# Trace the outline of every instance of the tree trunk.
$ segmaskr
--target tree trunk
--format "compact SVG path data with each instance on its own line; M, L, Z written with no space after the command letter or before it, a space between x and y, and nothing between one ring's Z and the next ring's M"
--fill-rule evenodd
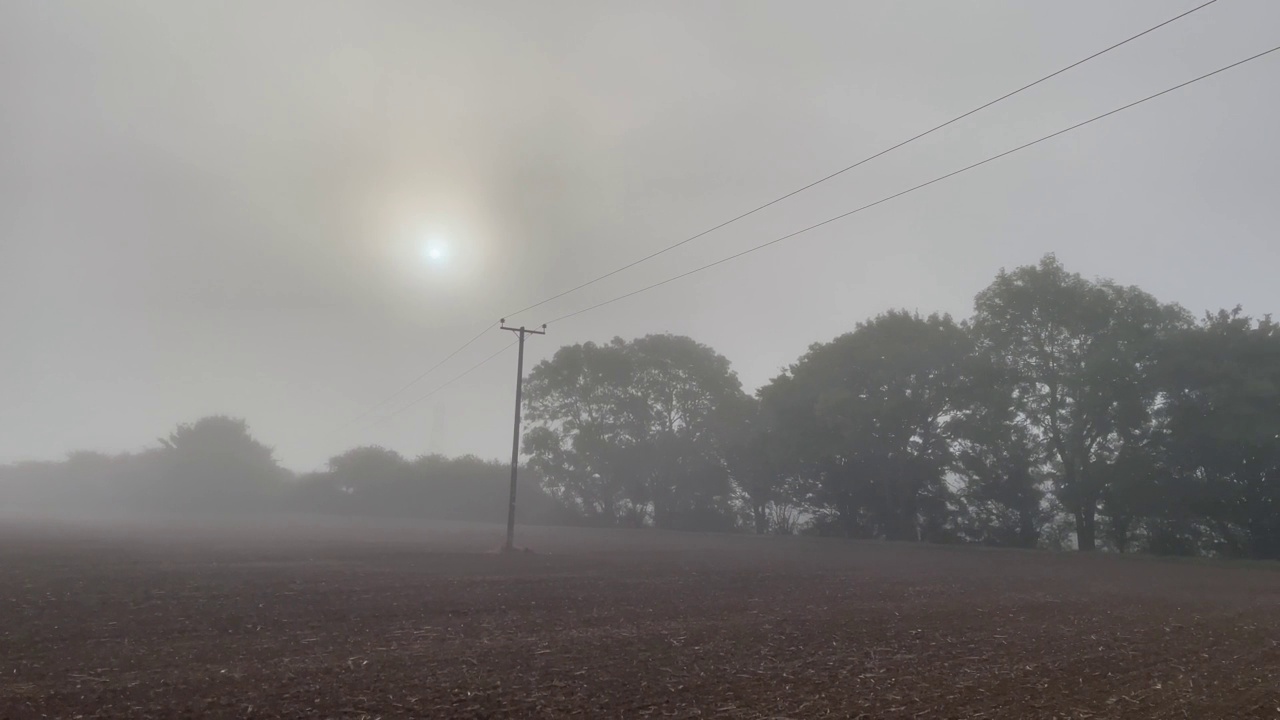
M1086 504L1075 512L1075 520L1078 550L1084 552L1088 552L1096 550L1096 508Z
M1018 540L1018 546L1022 548L1033 548L1037 546L1039 533L1035 525L1035 518L1033 513L1025 510L1019 513Z
M840 522L846 538L854 538L857 520L854 515L852 505L848 498L841 498L838 506L838 510L840 517Z
M769 530L769 519L766 511L767 507L763 504L754 504L752 509L755 527L755 532L760 535L767 534Z
M1124 517L1119 517L1110 519L1112 539L1118 552L1122 554L1126 553L1131 543L1131 534L1132 518Z

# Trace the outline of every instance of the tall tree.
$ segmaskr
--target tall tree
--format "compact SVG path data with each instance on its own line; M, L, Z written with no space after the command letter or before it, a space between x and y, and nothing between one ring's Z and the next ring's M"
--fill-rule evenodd
M1237 309L1206 316L1201 326L1180 335L1167 352L1162 375L1165 382L1169 428L1166 450L1171 482L1176 483L1186 511L1211 528L1225 553L1280 560L1280 327L1268 315L1257 322Z
M859 325L855 331L813 348L794 365L760 392L764 403L786 437L778 442L792 456L787 460L819 488L818 502L836 517L846 535L898 539L941 538L947 525L949 492L944 479L951 458L943 424L953 408L953 392L970 348L964 329L947 317L934 315L927 318L896 310Z
M525 417L533 426L526 434L523 446L530 458L529 465L541 475L546 491L591 521L614 524L635 518L648 501L634 464L641 454L636 444L642 410L639 397L630 391L634 361L621 338L606 345L587 343L559 348L551 360L540 363L528 374L525 392Z
M729 511L732 488L718 437L726 426L723 412L741 406L742 387L725 358L684 336L652 335L627 343L618 338L605 347L590 343L561 348L554 357L531 370L527 386L527 417L535 425L526 436L526 450L531 456L530 465L542 474L548 490L586 514L608 522L636 522L646 517L661 527L720 526L731 522Z
M1143 291L1104 280L1090 281L1066 270L1053 255L1045 256L1038 264L1001 272L993 283L977 296L974 326L980 349L1001 372L1014 399L1016 410L1040 452L1054 462L1053 484L1058 500L1073 514L1079 549L1087 551L1096 548L1098 507L1117 476L1108 469L1117 459L1149 444L1152 437L1152 411L1159 395L1152 370L1161 340L1190 322L1185 311L1174 305L1164 305Z

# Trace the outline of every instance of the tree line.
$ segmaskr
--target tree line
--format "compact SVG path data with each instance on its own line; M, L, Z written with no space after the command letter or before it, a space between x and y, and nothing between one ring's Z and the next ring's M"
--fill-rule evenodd
M691 338L669 335L566 346L530 371L526 387L520 522L790 534L798 532L893 540L1263 558L1280 558L1280 332L1269 316L1254 320L1237 308L1196 317L1137 288L1070 273L1050 254L1034 265L1001 272L977 297L969 319L890 310L809 351L755 393L746 393L727 359ZM0 466L0 503L37 508L138 511L224 512L267 509L390 517L399 516L499 522L505 520L508 467L502 462L431 455L409 459L383 447L359 447L332 458L323 471L297 476L280 467L271 449L252 437L244 420L213 416L180 426L148 451L125 454L72 453L65 461Z
M688 338L665 335L568 346L532 370L528 381L525 449L547 492L580 517L599 524L790 533L800 529L852 537L1024 547L1043 546L1280 558L1280 334L1271 318L1251 319L1238 308L1195 317L1175 304L1162 303L1141 289L1069 273L1052 254L1034 265L1003 271L976 297L973 317L964 320L892 310L860 324L851 332L817 345L753 395L745 393L725 358Z
M0 510L45 514L76 514L97 517L166 514L217 516L288 512L322 513L332 515L490 522L506 522L509 465L470 456L451 458L429 454L411 460L380 446L358 447L331 458L322 471L298 475L280 466L273 449L254 438L245 419L211 416L181 425L144 452L113 454L79 451L58 462L26 462L0 466ZM524 523L571 523L575 518L539 489L536 481L523 491L518 517Z

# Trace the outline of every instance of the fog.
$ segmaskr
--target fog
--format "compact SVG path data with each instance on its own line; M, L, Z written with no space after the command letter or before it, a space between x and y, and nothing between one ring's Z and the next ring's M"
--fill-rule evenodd
M348 447L375 442L404 452L504 457L514 371L507 356L379 427L345 424L499 317L758 205L1192 7L1193 3L1098 1L1051 7L1016 3L721 4L467 3L6 3L0 10L0 238L0 319L4 334L0 461L55 459L70 449L137 450L176 424L219 412L249 418L290 469L308 472ZM892 306L965 315L994 270L1032 262L1051 250L1080 272L1137 284L1196 311L1240 304L1265 312L1274 305L1276 151L1271 61L1264 60L1036 149L709 272L564 323L528 347L533 362L565 344L667 331L697 338L730 357L748 389L760 386L805 350ZM1266 48L1280 9L1264 0L1219 3L990 110L630 272L517 319L533 325L849 209ZM493 332L430 379L442 381L508 341ZM420 243L436 235L449 238L454 262L444 270L420 262Z
M323 513L447 515L502 521L515 371L498 318L530 327L564 317L526 345L525 519L547 522L793 532L1067 547L1083 533L1113 547L1270 556L1250 519L1138 502L1183 474L1239 480L1216 456L1177 457L1157 437L1199 438L1192 399L1223 392L1236 400L1214 407L1257 431L1223 453L1267 466L1274 326L1278 169L1274 53L1032 147L742 257L578 315L580 311L861 207L1270 49L1280 7L1265 0L1214 3L961 121L671 251L515 316L511 314L713 227L1196 7L1197 2L914 4L870 3L310 3L10 2L0 8L0 417L0 456L8 506L130 512L263 507ZM1063 342L1114 342L1105 390L1083 376L1058 418L1036 416L1043 378L1009 379L1031 351L1012 335L1021 311ZM911 398L921 377L937 378L947 400L885 435L890 411L874 394L900 380ZM841 434L832 447L751 455L791 427ZM1228 339L1245 370L1225 389L1199 362ZM909 502L879 508L862 491L911 474ZM1054 446L1057 426L1082 435L1076 456ZM1098 315L1045 319L1066 298ZM382 452L386 467L349 469L341 459ZM192 427L236 428L178 443ZM928 469L884 464L907 451ZM827 362L864 375L824 375ZM574 397L568 377L597 390ZM859 467L839 483L832 467Z

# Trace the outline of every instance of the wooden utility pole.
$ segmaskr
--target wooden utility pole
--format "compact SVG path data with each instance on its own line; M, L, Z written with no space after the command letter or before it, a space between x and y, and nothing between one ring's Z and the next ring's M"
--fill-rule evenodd
M512 453L507 530L504 550L508 552L513 550L517 487L517 479L521 425L522 383L523 377L523 362L525 339L527 335L545 335L545 323L541 329L529 330L522 326L518 328L507 327L503 318L500 323L501 329L517 333L519 344Z

